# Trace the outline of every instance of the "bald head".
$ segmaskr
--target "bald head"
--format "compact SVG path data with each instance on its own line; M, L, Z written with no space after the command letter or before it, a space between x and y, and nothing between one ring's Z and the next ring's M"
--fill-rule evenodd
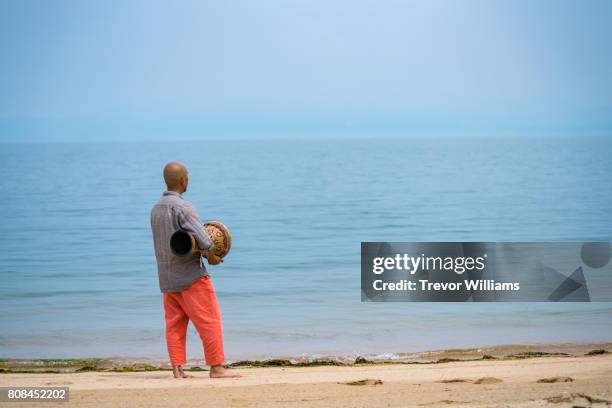
M164 180L167 186L168 191L176 191L182 193L187 190L188 178L188 172L186 167L182 163L176 162L169 162L164 168L163 172Z

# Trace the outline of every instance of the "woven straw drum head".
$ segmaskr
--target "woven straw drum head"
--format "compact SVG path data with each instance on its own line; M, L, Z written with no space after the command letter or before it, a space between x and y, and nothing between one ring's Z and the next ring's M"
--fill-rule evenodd
M229 252L231 248L232 242L232 237L230 232L228 228L222 223L218 221L210 221L204 224L204 228L206 229L214 244L214 249L213 251L215 255L221 258L225 257Z

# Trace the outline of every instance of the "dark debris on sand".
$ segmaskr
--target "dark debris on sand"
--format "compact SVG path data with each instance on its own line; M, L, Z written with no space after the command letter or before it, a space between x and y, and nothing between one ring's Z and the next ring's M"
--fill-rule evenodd
M354 386L373 385L381 385L383 384L382 380L376 379L362 379L364 380L351 381L342 383L342 384Z
M586 400L589 404L612 404L612 401L600 398L590 396L586 394L582 393L567 393L569 394L558 395L545 398L543 399L550 403L568 403L573 402L577 399L582 399Z
M557 377L543 378L536 381L538 383L556 383L569 382L573 382L574 380L573 378L564 376L555 376Z

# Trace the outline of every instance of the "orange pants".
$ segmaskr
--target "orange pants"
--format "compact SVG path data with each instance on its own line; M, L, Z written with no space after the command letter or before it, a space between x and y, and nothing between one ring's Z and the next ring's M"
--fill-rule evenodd
M173 365L183 365L186 361L186 336L189 321L191 320L199 334L203 344L206 363L211 366L223 364L224 357L221 314L213 284L209 276L205 276L200 278L187 289L181 292L163 293L166 328L166 336L168 352Z

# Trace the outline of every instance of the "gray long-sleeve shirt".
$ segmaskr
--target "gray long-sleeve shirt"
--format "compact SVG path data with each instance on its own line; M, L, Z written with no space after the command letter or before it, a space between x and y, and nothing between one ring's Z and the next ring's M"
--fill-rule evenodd
M208 274L198 254L192 254L182 257L175 255L170 246L170 240L173 233L182 229L194 235L200 249L206 250L212 247L213 243L203 226L194 207L178 193L173 191L166 191L151 211L151 224L155 253L157 261L159 282L161 292L179 292L188 288L199 278Z

